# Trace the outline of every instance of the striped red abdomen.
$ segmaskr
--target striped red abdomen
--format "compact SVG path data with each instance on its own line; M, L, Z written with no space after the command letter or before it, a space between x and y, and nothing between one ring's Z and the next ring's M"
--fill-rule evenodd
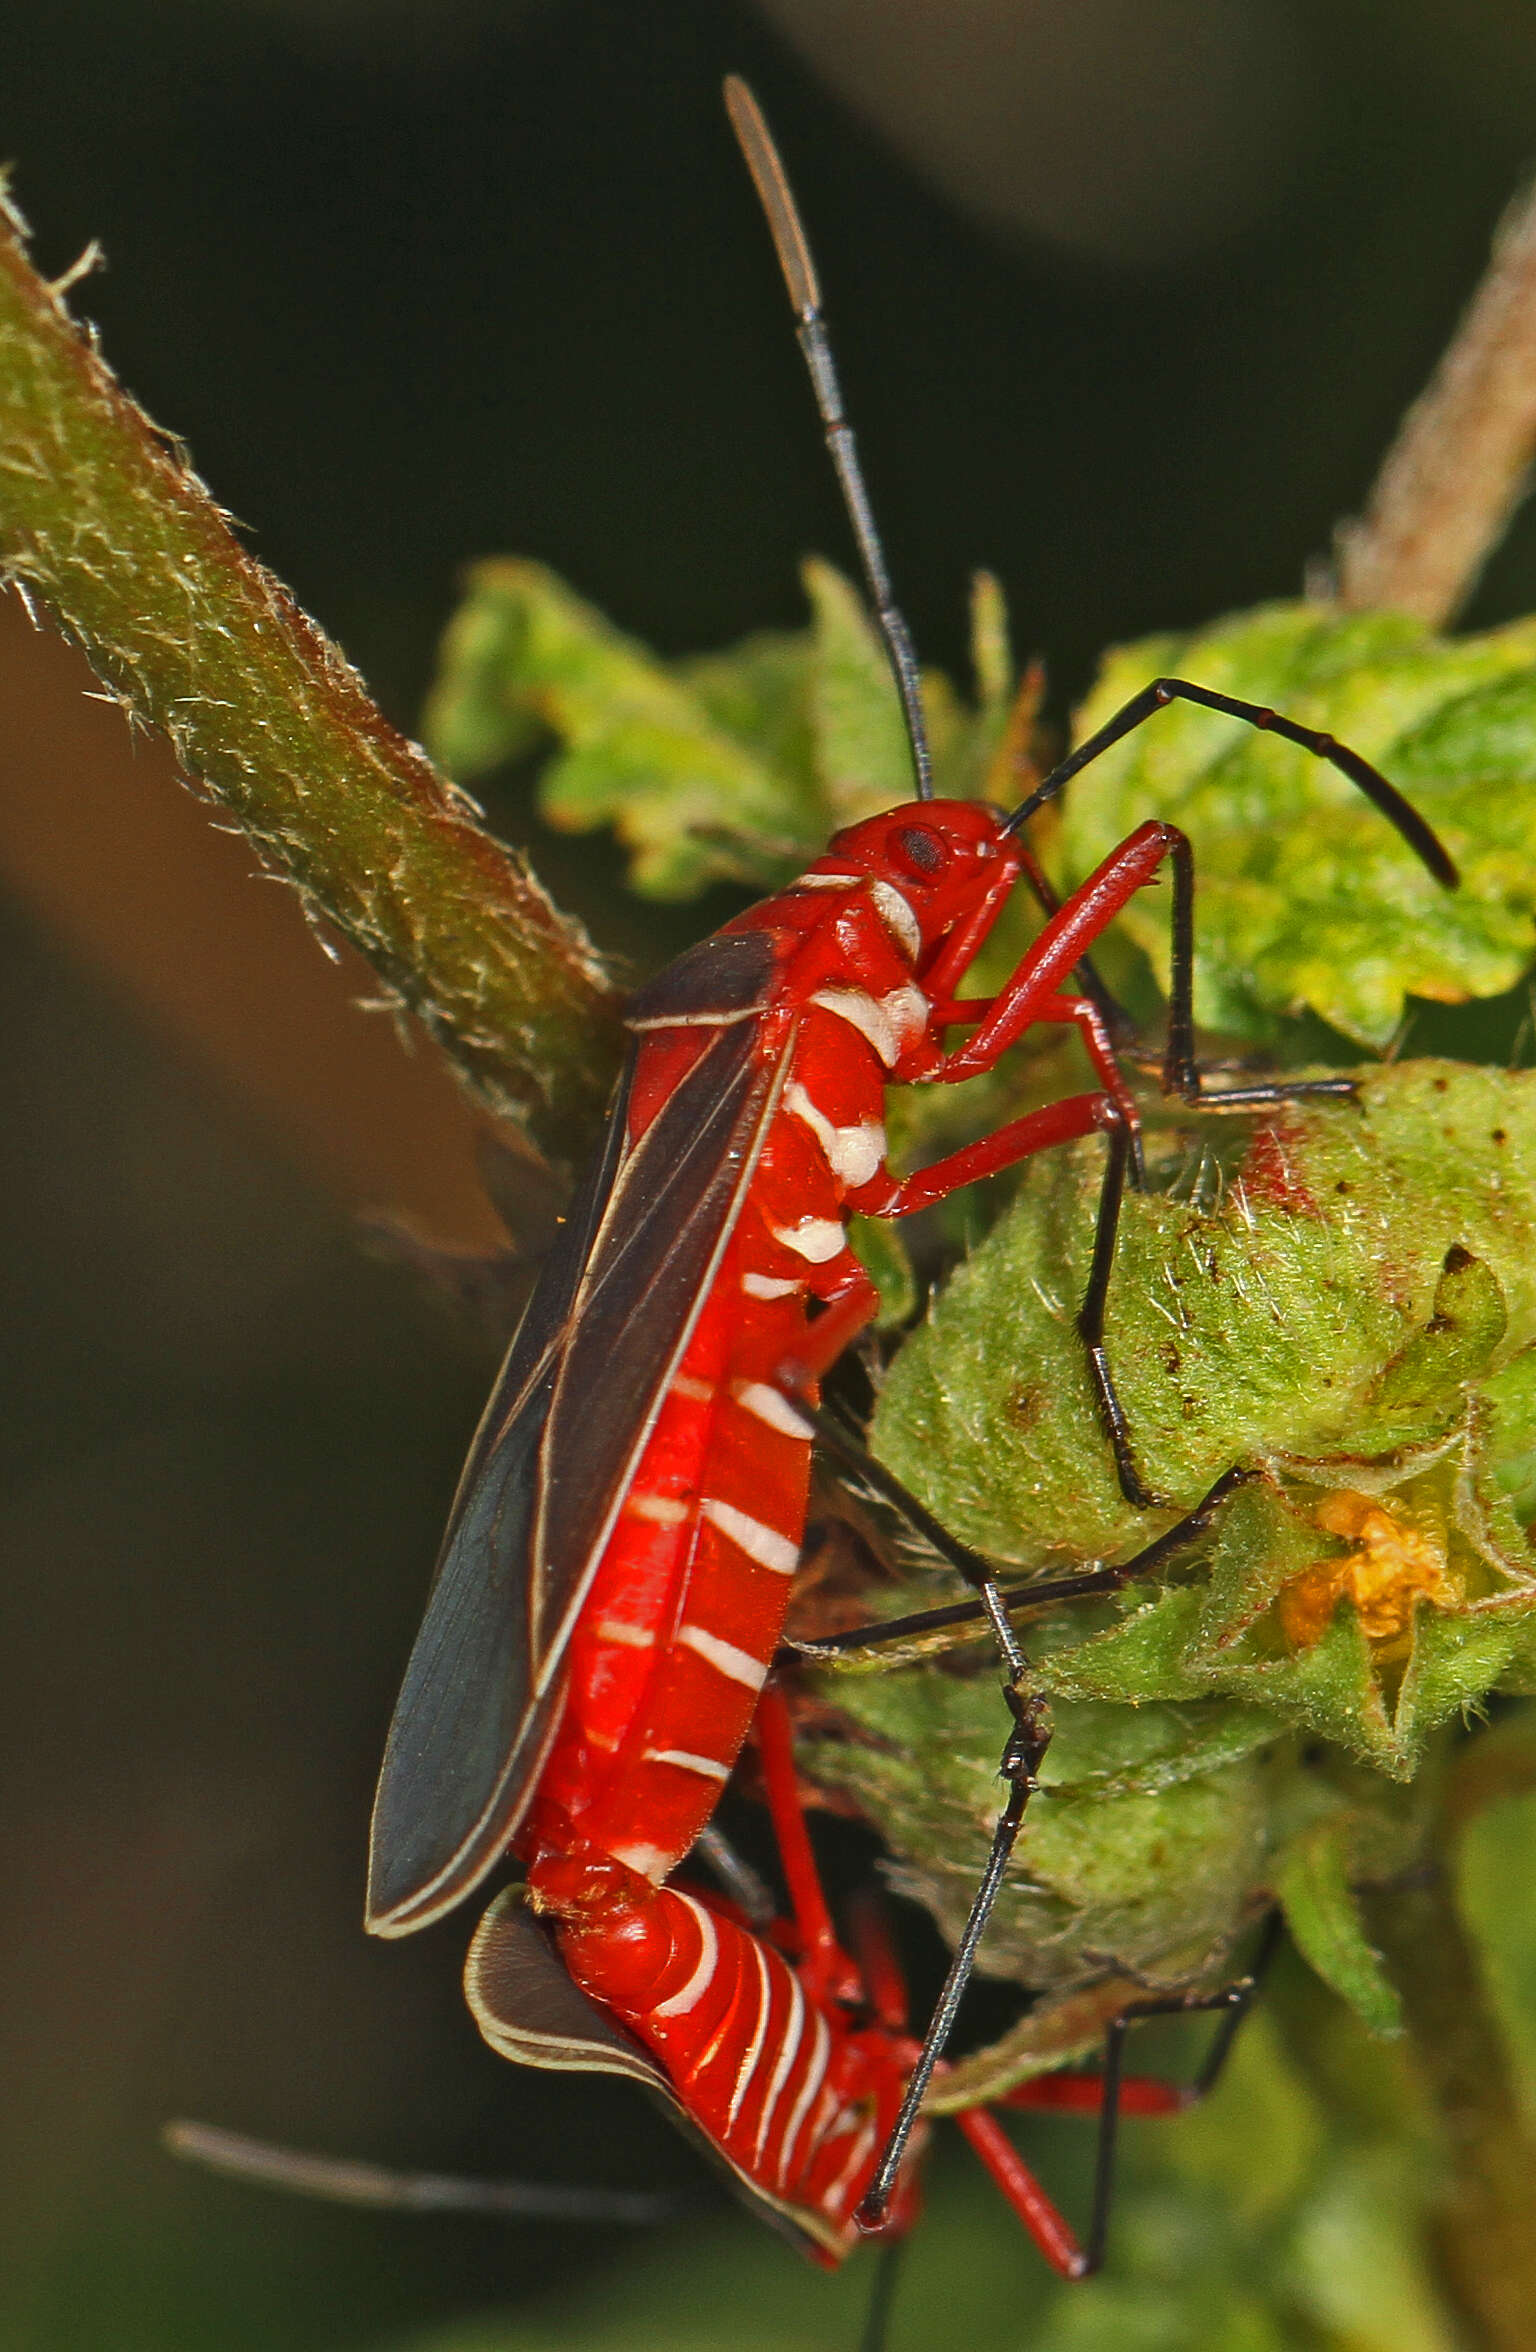
M811 2224L829 2263L838 2261L858 2239L853 2218L901 2100L912 2049L885 2028L852 2029L842 2009L807 1992L780 1952L690 1894L666 1886L637 1903L620 1925L610 1910L586 1933L578 1922L563 1918L558 1932L562 1953L575 1980L610 2009L661 2063L690 2114L744 2174ZM905 2228L916 2215L911 2165L921 2151L917 2135L892 2213L893 2227Z
M712 1813L748 1730L783 1625L806 1512L811 1451L762 1377L791 1351L804 1324L802 1301L771 1301L772 1312L741 1318L734 1247L728 1254L643 1454L572 1641L565 1715L517 1844L524 1854L568 1848L573 1828L589 1846L657 1882L683 1858Z

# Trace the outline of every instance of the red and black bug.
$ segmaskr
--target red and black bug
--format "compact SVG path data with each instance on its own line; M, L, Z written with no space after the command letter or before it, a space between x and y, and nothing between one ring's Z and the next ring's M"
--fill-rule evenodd
M857 1457L856 1441L819 1407L819 1381L875 1311L875 1288L846 1240L849 1214L902 1217L1050 1145L1101 1132L1109 1145L1095 1256L1079 1324L1126 1495L1149 1505L1103 1355L1103 1316L1123 1187L1139 1174L1136 1103L1118 1068L1113 1010L1083 967L1094 940L1166 860L1173 870L1173 990L1162 1083L1185 1101L1244 1108L1347 1084L1254 1085L1209 1096L1192 1048L1192 850L1176 827L1144 823L1062 904L1051 898L1020 837L1024 822L1106 747L1177 698L1268 728L1333 764L1369 797L1440 880L1455 880L1443 848L1401 795L1354 753L1298 723L1180 679L1158 680L1059 765L1014 812L933 797L915 662L885 572L828 346L814 269L782 169L750 93L732 81L726 101L766 210L911 735L918 798L839 834L798 880L683 956L629 1002L631 1048L600 1151L543 1272L472 1447L389 1738L374 1816L368 1926L382 1936L410 1933L465 1899L510 1852L523 1863L524 1888L499 1899L473 1940L467 1986L492 2045L525 2063L630 2073L664 2093L699 2127L743 2187L824 2259L840 2259L862 2225L900 2227L914 2210L910 2140L1050 1734L992 1565L953 1541L875 1464L859 1464L971 1579L1006 1666L1006 1795L987 1870L932 2026L919 2047L878 1953L856 1969L834 1939L796 1812L783 1709L765 1690L799 1557L814 1436ZM883 1098L890 1083L953 1083L987 1070L1039 1022L1077 1027L1099 1085L1024 1116L905 1178L887 1167ZM755 1717L795 1919L767 1932L723 1902L670 1883L713 1813ZM967 2131L1052 2260L1075 2275L1099 2254L1103 2196L1085 2255L995 2126L976 2116ZM968 970L1021 879L1046 901L1042 930L1003 989L986 1000L961 995ZM1030 1605L1123 1586L1206 1526L1235 1473L1132 1560L1026 1588Z

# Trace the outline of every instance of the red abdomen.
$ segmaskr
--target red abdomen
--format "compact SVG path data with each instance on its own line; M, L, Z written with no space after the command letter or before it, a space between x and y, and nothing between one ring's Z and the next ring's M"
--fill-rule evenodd
M780 1952L692 1895L667 1886L633 1912L618 1935L607 1918L589 1934L565 1920L558 1929L562 1953L575 1980L613 2012L661 2063L690 2115L757 2189L816 2222L825 2260L839 2261L859 2236L852 2221L900 2103L912 2051L886 2029L852 2030L845 2013L805 1990ZM910 2161L891 2212L894 2228L906 2228L915 2213Z

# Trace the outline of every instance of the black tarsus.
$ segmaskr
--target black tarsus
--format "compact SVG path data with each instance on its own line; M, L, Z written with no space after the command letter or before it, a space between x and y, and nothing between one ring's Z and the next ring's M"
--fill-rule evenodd
M1107 1157L1100 1195L1089 1277L1077 1318L1077 1327L1086 1355L1101 1422L1113 1452L1119 1485L1127 1501L1140 1510L1159 1507L1162 1499L1145 1486L1137 1468L1126 1415L1111 1375L1104 1344L1104 1321L1121 1209L1128 1174L1136 1163L1132 1126L1117 1110L1105 1127Z
M857 545L863 573L902 706L919 800L933 797L932 765L922 704L920 674L906 621L896 604L853 433L844 410L841 389L823 313L820 284L807 236L781 159L753 93L741 78L730 74L723 85L727 111L769 227L797 321L797 337L809 373L828 448Z
M873 1491L898 1511L921 1537L977 1590L998 1582L996 1563L955 1537L896 1476L872 1455L857 1433L845 1424L838 1414L824 1406L812 1407L796 1396L794 1409L809 1422L829 1452L838 1457Z
M1277 1906L1267 1914L1251 1967L1243 1977L1211 1993L1153 1996L1128 2004L1110 2023L1106 2031L1092 2204L1086 2240L1084 2276L1092 2275L1103 2266L1114 2190L1125 2042L1132 2026L1153 2017L1221 2013L1221 2021L1197 2073L1182 2096L1185 2109L1202 2101L1216 2086L1277 1949L1282 1931L1282 1917Z

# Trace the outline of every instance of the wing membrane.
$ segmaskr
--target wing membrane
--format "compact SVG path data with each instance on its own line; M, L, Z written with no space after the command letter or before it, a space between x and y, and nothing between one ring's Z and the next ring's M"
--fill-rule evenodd
M484 1416L456 1496L424 1622L413 1650L388 1740L374 1813L367 1920L371 1932L395 1936L425 1925L459 1902L492 1867L513 1835L558 1724L566 1642L674 1365L688 1338L740 1205L778 1087L778 1071L757 1056L755 1023L720 1029L633 1149L624 1148L631 1069L619 1089L602 1153L541 1276Z
M747 2174L697 2125L661 2066L609 2013L574 1984L549 1932L527 1912L519 1889L508 1889L495 1900L476 1930L465 1964L465 1995L482 2035L493 2049L512 2062L546 2069L613 2073L641 2082L660 2099L741 2196L764 2219L802 2248L839 2257L848 2250L844 2239L815 2210L778 2199Z

